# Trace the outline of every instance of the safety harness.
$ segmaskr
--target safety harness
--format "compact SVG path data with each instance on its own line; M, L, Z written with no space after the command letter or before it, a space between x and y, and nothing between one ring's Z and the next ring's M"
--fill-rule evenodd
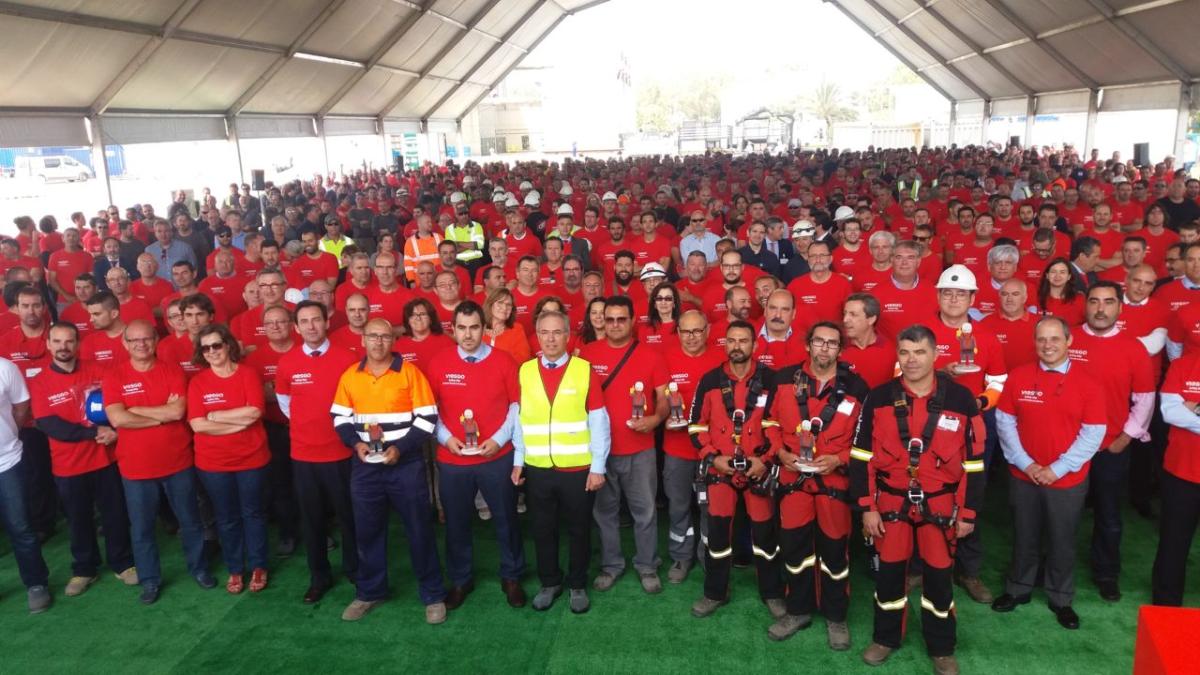
M748 458L737 451L744 451L741 442L744 426L747 415L746 410L761 395L763 388L760 368L756 368L746 385L746 396L741 407L737 407L734 397L734 383L723 368L721 374L721 389L722 401L726 412L733 425L733 438L735 445L735 457L730 461L736 473L732 476L720 475L707 471L711 464L711 456L698 465L698 478L702 478L706 485L724 483L738 490L748 487L755 488L759 483L750 484L744 473L749 467ZM766 447L765 443L749 450L752 457L760 456ZM766 477L758 483L767 482Z
M893 408L900 439L905 442L908 452L908 467L909 484L906 490L892 487L885 481L889 476L885 471L876 471L880 480L876 483L877 490L905 498L905 504L900 510L880 513L884 522L902 521L917 525L931 523L947 530L954 525L958 510L957 504L949 517L932 513L929 508L928 499L957 492L958 482L944 484L941 489L928 493L923 490L918 479L918 469L922 456L929 447L941 413L944 409L946 393L950 379L942 373L937 373L936 390L926 406L927 418L920 437L912 437L908 419L911 413L911 406L908 395L898 380L893 383ZM921 522L914 522L910 513L915 506L921 516Z
M850 371L849 364L838 361L834 380L829 388L825 405L817 416L809 421L820 422L812 425L814 440L814 444L821 431L828 427L846 395L846 383ZM780 497L796 492L825 495L834 499L851 502L849 491L829 487L820 474L800 473L799 477L790 484L779 486ZM813 380L801 365L795 372L793 382L796 401L802 420L810 420L809 398L814 397L820 400L820 393L811 394ZM812 481L815 491L803 489L807 481Z

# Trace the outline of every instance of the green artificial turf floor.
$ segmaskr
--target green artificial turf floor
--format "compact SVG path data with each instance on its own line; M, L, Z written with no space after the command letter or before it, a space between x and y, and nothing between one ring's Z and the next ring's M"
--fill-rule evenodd
M340 614L355 592L343 578L317 606L301 604L308 577L302 550L287 560L274 560L270 588L259 594L227 595L222 564L211 567L222 584L204 592L186 574L177 540L160 534L165 584L160 602L147 608L137 602L138 589L123 586L108 573L82 597L66 598L61 592L70 575L68 541L63 528L45 546L55 600L51 611L30 617L11 554L0 556L0 673L208 673L291 672L542 673L659 673L880 672L861 663L860 653L870 640L873 589L860 550L853 552L850 624L853 650L837 654L827 649L823 619L783 644L768 641L769 614L757 598L753 569L734 571L732 602L707 620L690 617L690 604L700 595L702 575L695 571L683 585L665 584L662 595L646 596L631 573L607 593L592 592L592 612L577 616L568 611L565 595L548 613L509 609L498 586L495 540L487 523L476 524L477 589L443 626L426 626L410 570L406 544L396 527L390 544L393 598L356 624L341 621ZM1130 673L1138 607L1149 600L1149 579L1157 536L1156 527L1128 510L1123 548L1123 599L1114 605L1101 602L1085 568L1092 521L1087 513L1080 531L1076 607L1083 624L1078 632L1060 629L1039 591L1031 603L1003 616L973 602L957 588L959 662L965 673ZM986 582L998 594L1009 551L1005 484L990 484L985 520ZM905 647L892 656L883 673L931 672L919 633L919 614L911 611ZM525 540L530 569L524 582L531 599L538 585L532 567L532 541ZM1191 591L1185 604L1200 605L1197 591ZM1200 586L1200 578L1192 574L1192 590Z

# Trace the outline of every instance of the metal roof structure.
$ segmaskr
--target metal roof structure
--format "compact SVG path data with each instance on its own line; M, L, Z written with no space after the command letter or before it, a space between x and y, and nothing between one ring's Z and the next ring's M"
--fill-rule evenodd
M0 0L0 63L0 145L85 145L89 138L84 118L111 143L293 136L368 134L406 130L453 131L465 116L565 18L606 0L125 0ZM1200 0L827 0L952 103L951 116L1026 115L1031 125L1035 113L1085 112L1179 107L1181 138L1200 80L1200 51L1193 43L1200 30Z

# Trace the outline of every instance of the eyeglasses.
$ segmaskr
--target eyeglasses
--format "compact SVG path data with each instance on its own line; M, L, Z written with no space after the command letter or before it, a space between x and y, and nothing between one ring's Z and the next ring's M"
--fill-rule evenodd
M140 337L136 338L125 338L125 342L132 344L149 344L153 342L155 338L153 337Z
M815 349L819 349L823 348L834 349L840 348L840 341L836 339L823 339L814 337L810 342L811 347Z
M542 337L553 337L558 338L565 337L569 332L565 330L558 329L556 330L538 330L537 334Z
M263 324L264 327L276 327L287 326L292 323L288 320L274 320L270 321L264 321Z
M286 284L283 282L261 282L261 280L258 284L260 288L273 288L284 287Z
M704 327L699 329L681 329L677 332L683 337L701 337L706 330Z
M693 218L694 219L690 219L690 223L696 224L697 223L702 223L706 222L706 220L702 218L697 219Z
M630 317L626 316L621 317L605 317L604 320L605 324L614 325L624 324L630 322Z
M931 236L922 237L918 236L914 236L914 241L921 243L928 242L932 240Z
M200 345L200 351L205 354L218 351L226 347L226 343L222 341Z
M655 298L655 302L674 302L674 296L659 296Z
M370 342L383 342L392 339L392 334L370 334L364 333L363 338Z

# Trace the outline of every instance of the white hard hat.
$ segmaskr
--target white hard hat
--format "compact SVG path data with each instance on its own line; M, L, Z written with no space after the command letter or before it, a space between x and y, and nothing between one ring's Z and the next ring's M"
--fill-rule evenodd
M288 288L284 294L284 300L289 303L296 304L306 299L304 293L301 289L295 288Z
M513 196L510 195L505 198L504 205L507 208L515 208L520 206L520 202Z
M536 191L530 191L524 198L524 204L527 206L538 206L540 203L540 194Z
M563 196L569 196L573 194L573 189L568 181L563 181L562 185L558 193Z
M558 207L556 212L558 216L566 215L574 217L574 210L569 204L563 203Z
M602 196L602 201L617 201L618 199L617 195L613 191L608 191Z
M666 277L667 274L664 268L658 263L652 262L643 267L639 277L640 280L645 280L657 277Z
M493 192L492 199L493 202L502 202L506 200L507 196L503 188L499 188Z
M464 186L468 185L472 185L475 183L475 179L473 175L468 175L463 177L462 183Z
M465 201L466 197L464 193L456 191L451 194L449 200L451 204L456 204L460 202Z
M945 270L939 278L936 287L938 290L947 289L964 290L974 292L978 290L976 279L972 271L964 265L960 264L954 264Z
M800 236L815 236L816 230L815 226L810 220L799 220L791 227L791 234L793 237Z
M519 185L519 189L524 191L533 189L533 184L529 181L522 181Z
M843 221L854 217L854 209L849 206L841 206L835 211L834 218L835 221Z

